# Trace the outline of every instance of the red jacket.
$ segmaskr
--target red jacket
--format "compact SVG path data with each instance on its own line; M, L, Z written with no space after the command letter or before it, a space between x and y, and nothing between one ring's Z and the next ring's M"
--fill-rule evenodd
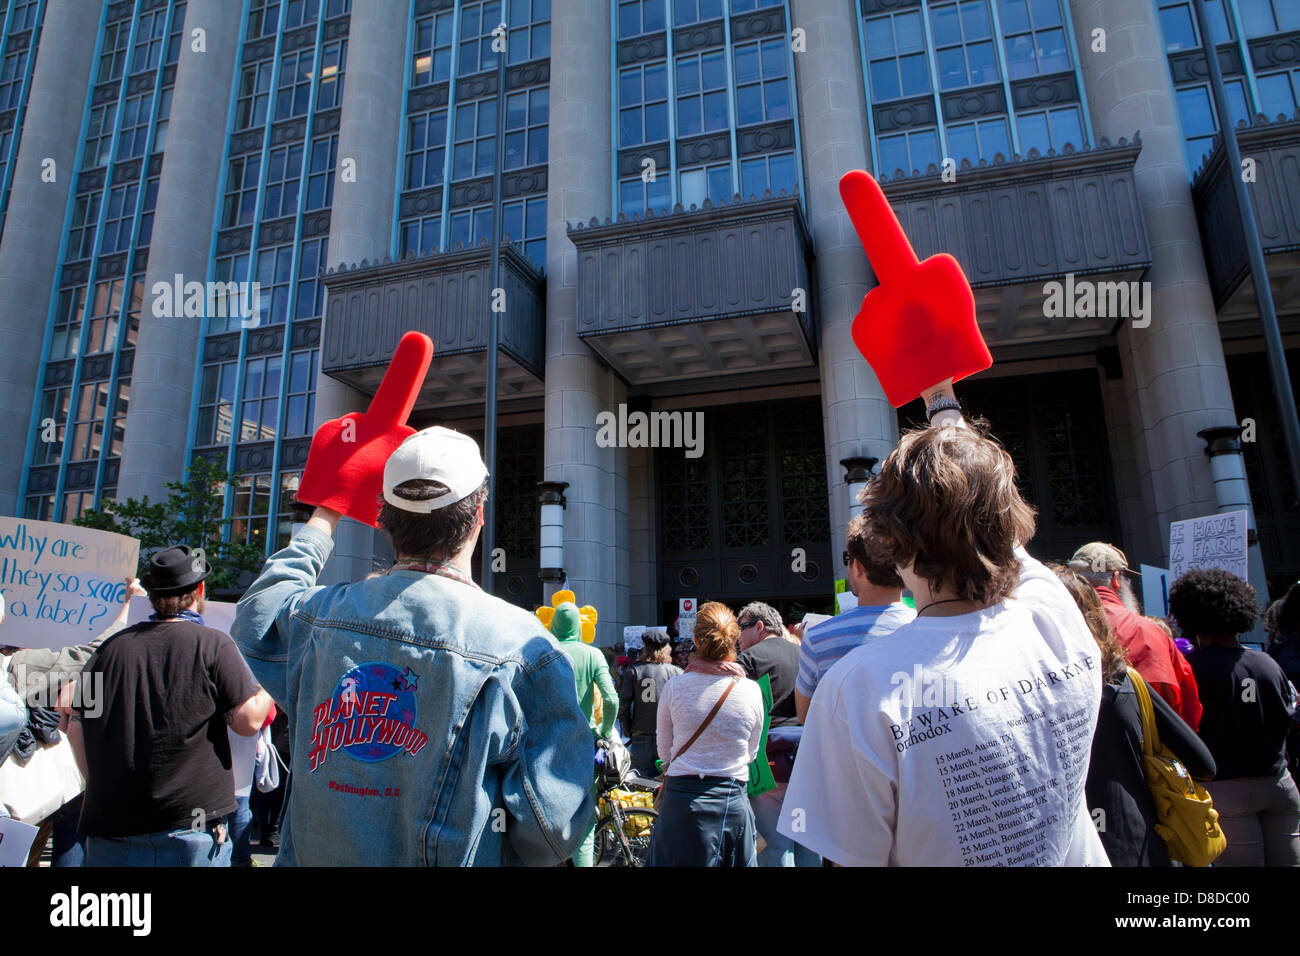
M1129 662L1143 678L1182 718L1194 730L1198 730L1202 712L1196 682L1190 665L1178 649L1172 638L1158 625L1130 611L1111 588L1099 585L1096 590L1118 641L1125 649Z

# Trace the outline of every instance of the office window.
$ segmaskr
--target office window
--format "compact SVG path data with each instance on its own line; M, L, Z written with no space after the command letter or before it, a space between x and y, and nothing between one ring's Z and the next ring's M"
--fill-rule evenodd
M315 374L318 361L318 349L294 350L290 356L288 385L286 395L286 410L285 437L308 436L313 433Z
M446 151L447 109L438 109L413 115L408 119L408 128L405 188L412 189L439 185L443 182Z
M345 39L324 44L321 53L321 69L316 106L318 110L328 109L341 104L346 63L347 43Z
M1212 147L1214 134L1218 131L1217 117L1213 108L1208 85L1201 84L1177 89L1176 96L1187 145L1187 156L1190 169L1195 170ZM1225 80L1231 115L1235 124L1249 117L1242 80L1238 78Z
M764 191L770 189L774 195L784 190L788 193L793 193L797 184L794 153L786 152L745 158L740 161L741 191L743 198L758 197L763 195Z
M63 499L64 503L62 521L70 523L74 521L86 511L94 509L95 503L93 491L72 491L64 494Z
M264 36L273 35L279 31L280 9L280 0L252 0L249 11L248 20L248 28L246 39L254 40Z
M642 215L648 208L657 211L668 208L672 205L671 196L671 184L668 176L665 172L647 183L639 176L622 179L619 184L620 210L625 216Z
M1199 48L1201 44L1192 7L1191 0L1178 0L1172 3L1160 3L1159 14L1166 52ZM1213 40L1217 44L1228 42L1233 38L1223 9L1222 0L1205 0L1206 12L1210 22Z
M791 113L786 38L780 37L753 43L738 44L733 49L737 121L738 126L791 118Z
M674 25L679 26L721 18L723 14L723 0L673 0L674 6Z
M411 85L417 87L430 83L450 79L454 14L450 9L433 15L420 18L416 21Z
M992 24L986 0L962 0L962 2L939 4L930 8L930 22L936 49L935 55L940 88L944 90L997 82L999 77L992 35Z
M688 209L693 205L700 208L706 198L715 204L732 199L733 193L730 166L727 162L681 170L679 174L679 200L684 208Z
M182 2L176 5L172 19L172 31L168 38L165 56L165 64L170 65L178 63L182 40L185 35L184 24L186 9L186 4Z
M271 476L267 474L241 476L236 482L230 523L231 541L263 547L266 539L271 489Z
M308 173L307 195L305 209L311 211L331 206L335 171L337 160L337 134L315 138L312 143Z
M1270 118L1275 118L1280 115L1289 119L1293 117L1300 102L1300 70L1287 71L1258 75L1257 80L1261 111Z
M223 228L249 224L254 220L261 167L261 155L257 153L233 158L229 162L227 177L227 184L222 221Z
M626 147L665 141L668 137L667 89L667 68L664 62L639 65L621 70L619 74L619 146Z
M280 383L283 362L279 355L247 359L245 367L243 398L240 411L241 423L240 441L250 441L274 439L277 433L278 425Z
M130 389L130 378L118 380L116 392L111 408L112 412L110 431L110 446L108 452L110 456L121 457L125 433L125 420L129 409ZM113 498L113 492L105 488L105 498Z
M119 318L121 314L124 282L121 278L96 282L95 291L86 318L88 327L86 331L85 354L92 354L111 351L116 347Z
M293 250L290 244L261 249L257 255L256 280L259 284L260 325L284 323L287 319L289 290L292 277L292 266Z
M771 7L777 7L781 6L781 0L731 0L731 12L733 15L762 8Z
M1059 72L1071 69L1059 0L999 0L1007 71L1011 79Z
M140 184L133 182L109 189L108 202L103 230L103 239L100 252L104 255L122 251L131 245L131 231Z
M264 61L245 68L242 73L236 109L236 128L241 130L265 124L270 95L273 64L269 61Z
M39 0L15 0L12 4L12 12L9 27L9 34L12 35L30 29L35 26L37 9Z
M108 406L109 381L79 385L74 417L70 427L70 439L67 457L69 461L83 461L98 458L102 441L106 414Z
M309 48L285 55L281 62L274 117L277 121L306 114L309 104L315 51Z
M1017 121L1022 155L1028 155L1030 149L1036 148L1041 155L1046 155L1049 149L1055 149L1059 154L1068 142L1078 149L1084 147L1084 137L1079 107L1071 106L1049 110L1018 114Z
M252 301L251 288L246 298L242 284L249 281L250 254L246 252L217 258L213 278L227 288L229 283L236 283L232 295L219 294L209 310L208 323L208 334L239 330L244 320L253 318L255 304L259 309L264 308L264 299L257 303Z
M101 192L80 195L76 198L72 224L68 234L67 261L89 258L93 252L100 205Z
M508 63L517 63L550 56L550 0L512 0L509 4Z
M0 110L15 108L19 103L21 95L22 74L26 64L27 50L8 53L0 65Z
M131 286L131 293L126 314L126 323L125 346L130 347L135 347L138 334L140 313L144 301L145 275L143 270L145 263L140 261L141 257L137 257L135 265L142 270L138 272L132 277Z
M200 389L200 402L194 443L198 447L227 444L231 436L236 379L236 362L204 366Z
M31 520L50 521L54 519L53 495L28 496L26 506L25 517Z
M295 214L297 210L304 146L300 143L289 146L269 150L262 213L263 222Z
M872 101L879 102L931 92L925 52L924 32L919 12L915 9L898 13L867 18L864 22L869 64L868 68Z
M324 287L319 280L319 273L323 271L326 265L327 237L303 241L299 248L297 295L294 314L295 320L299 320L319 317L323 316Z
M909 176L914 172L924 174L930 164L938 165L940 161L936 128L931 127L878 137L881 171L892 178L898 177L900 169L903 176Z
M485 205L452 211L449 218L450 229L448 241L448 247L454 249L458 243L466 247L476 245L482 240L491 241L493 233L492 222L492 205Z
M130 19L110 23L105 27L96 82L101 83L120 78L124 69L130 33Z
M128 97L123 101L118 138L117 160L136 158L143 155L147 146L148 130L153 103L154 91L149 91L136 96Z
M665 4L668 0L620 0L618 7L618 34L620 38L634 37L646 33L661 31L666 28Z
M462 10L459 54L460 58L459 75L466 76L482 71L496 68L496 55L492 48L493 32L501 23L501 3L497 0L489 2L464 6Z
M438 249L440 240L441 218L438 214L430 216L409 218L401 221L400 247L399 254L404 257L407 253L426 254Z
M83 286L60 290L54 320L49 359L53 361L74 356L78 353L82 320L84 312L87 288Z
M38 465L59 462L66 436L71 396L71 387L45 389L43 393L40 419L33 424L37 431L36 449L33 456L33 463ZM45 436L51 433L46 429L51 420L54 424L51 441L46 441Z
M949 153L959 166L964 159L977 165L981 158L992 164L996 155L1001 154L1004 159L1010 159L1012 154L1006 118L997 117L967 123L947 125Z
M503 236L508 236L512 242L519 244L528 258L540 267L545 265L546 211L546 196L535 197L503 203Z
M164 88L159 92L159 96L154 127L154 141L152 147L152 153L156 154L161 153L165 150L169 123L170 108L173 88L169 86Z
M725 52L720 49L701 53L694 53L676 57L677 114L677 137L686 137L706 132L725 129L728 125Z
M498 101L494 97L458 104L456 108L452 176L453 181L491 174L495 160L495 142Z
M162 52L166 28L166 6L154 11L142 14L138 20L134 47L131 64L132 73L156 68Z
M114 100L95 108L91 111L83 155L83 168L89 169L98 167L108 162L111 157L112 138L117 117L117 102Z
M504 169L512 169L545 163L547 159L548 112L549 92L547 86L511 93L506 97L506 130L504 144Z
M1237 0L1237 8L1242 20L1245 35L1252 38L1282 32L1300 29L1300 5L1293 0Z
M285 10L285 21L283 29L291 29L307 24L315 22L319 14L320 0L288 0Z
M294 523L303 524L310 518L311 508L297 503L296 497L300 484L301 472L281 472L280 511L277 523L277 536L276 549L282 549L287 546L292 537Z

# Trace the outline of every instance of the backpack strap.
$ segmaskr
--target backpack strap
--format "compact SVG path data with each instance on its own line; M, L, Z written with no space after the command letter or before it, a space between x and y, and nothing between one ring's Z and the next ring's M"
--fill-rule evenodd
M1143 753L1148 756L1152 756L1159 742L1155 724L1154 710L1147 684L1136 669L1130 666L1127 669L1130 681L1133 685L1138 699L1142 727L1143 741Z

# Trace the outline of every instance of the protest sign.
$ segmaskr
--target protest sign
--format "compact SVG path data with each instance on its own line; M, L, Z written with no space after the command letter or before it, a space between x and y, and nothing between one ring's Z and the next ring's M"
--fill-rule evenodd
M38 832L38 827L20 822L8 817L0 817L0 867L24 867L32 844Z
M139 548L139 541L118 534L57 523L0 516L0 591L6 603L3 643L30 648L57 648L90 642L111 624L124 598L127 580L136 576Z
M645 626L625 626L624 631L624 644L625 652L630 652L633 650L639 650L643 645L642 636L647 629Z
M1244 580L1248 580L1247 553L1247 534L1248 516L1244 509L1214 515L1172 522L1170 526L1170 576L1173 581L1192 568L1221 568Z

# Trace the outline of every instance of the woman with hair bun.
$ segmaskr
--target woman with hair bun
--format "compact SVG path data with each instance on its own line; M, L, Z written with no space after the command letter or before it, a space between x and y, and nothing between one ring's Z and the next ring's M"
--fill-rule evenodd
M1268 655L1242 646L1238 636L1252 629L1260 613L1255 591L1249 583L1222 569L1191 569L1172 583L1169 594L1170 614L1186 637L1194 637L1199 649L1190 658L1204 712L1199 727L1200 736L1214 757L1218 774L1208 786L1228 847L1215 863L1221 866L1300 866L1300 793L1287 770L1285 743L1296 713L1296 691L1279 665Z
M757 866L755 822L748 797L749 765L758 753L765 714L761 692L736 661L741 631L733 613L723 604L711 601L699 608L694 633L695 656L684 672L665 683L657 710L657 745L666 773L658 820L652 835L648 866Z

